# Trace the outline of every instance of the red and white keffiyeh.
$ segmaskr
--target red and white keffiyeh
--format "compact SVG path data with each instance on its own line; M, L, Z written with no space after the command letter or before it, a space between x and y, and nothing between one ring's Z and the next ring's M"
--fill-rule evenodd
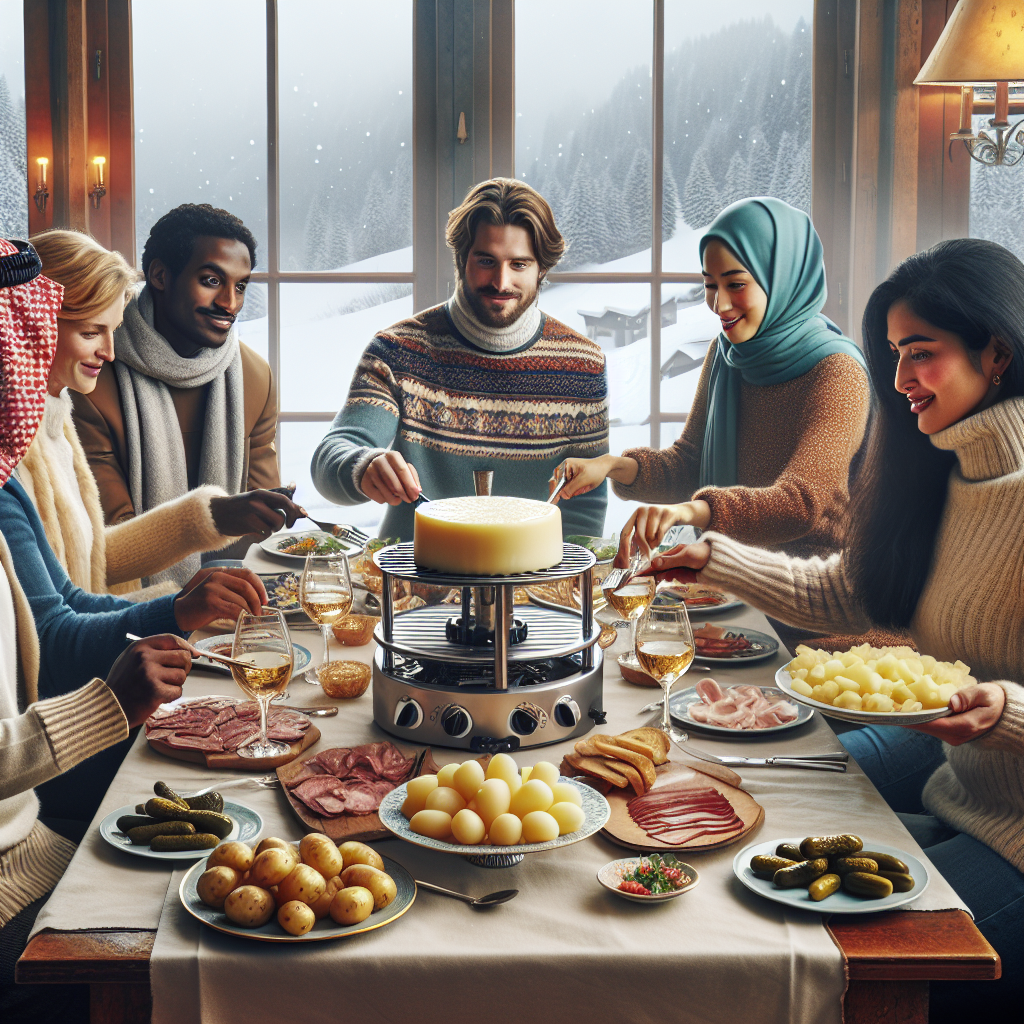
M49 371L57 345L57 316L63 296L64 287L41 275L29 283L0 289L0 486L5 484L31 444L43 416ZM17 253L17 248L0 237L0 257Z

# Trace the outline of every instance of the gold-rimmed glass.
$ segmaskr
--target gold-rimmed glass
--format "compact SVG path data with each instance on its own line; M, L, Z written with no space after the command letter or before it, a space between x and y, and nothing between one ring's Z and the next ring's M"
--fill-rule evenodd
M681 602L677 605L665 606L651 605L642 616L636 631L636 654L640 667L659 682L664 694L661 728L667 732L671 729L669 698L672 686L688 669L694 658L695 648L692 628L685 605Z
M288 744L269 739L267 732L268 705L277 695L286 691L293 667L293 648L288 629L282 614L277 610L264 608L259 616L243 612L238 616L232 647L232 657L246 665L231 665L232 676L243 692L257 703L259 709L260 731L258 739L236 751L240 757L265 758L287 753L290 748Z
M310 666L302 677L309 683L320 686L319 675L330 663L330 647L331 627L350 612L353 602L353 590L348 559L343 553L324 556L308 554L299 584L299 598L301 606L310 619L320 626L324 645L324 655L319 667Z

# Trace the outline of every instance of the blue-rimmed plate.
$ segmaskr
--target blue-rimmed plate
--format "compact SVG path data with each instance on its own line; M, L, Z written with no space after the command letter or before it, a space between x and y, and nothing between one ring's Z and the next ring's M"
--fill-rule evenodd
M201 651L231 656L234 634L221 634L195 641L193 645ZM293 643L293 677L305 670L311 662L312 658L310 651L303 646ZM214 668L230 674L228 666L215 662L209 662L205 660L201 663L203 668Z
M384 869L396 883L397 897L386 907L373 913L363 922L350 925L338 925L328 916L318 921L310 931L298 937L284 932L274 916L265 924L257 928L243 928L231 922L223 912L209 907L199 899L196 889L197 883L206 866L206 858L189 870L182 880L179 891L182 904L189 914L213 929L242 938L265 942L298 943L322 941L346 937L373 930L392 923L405 914L415 900L417 890L415 881L405 867L383 855Z
M890 896L880 899L869 899L851 894L842 889L819 902L812 901L807 888L783 889L777 888L772 881L758 878L751 872L750 861L756 855L772 855L780 843L800 844L805 836L793 838L779 838L757 843L747 847L736 854L733 864L734 873L741 883L753 892L775 902L798 909L822 913L863 914L874 913L895 908L916 900L925 890L929 881L929 871L919 859L897 848L867 840L864 847L875 852L893 855L906 863L915 883L914 889L905 893L893 892Z
M99 829L101 837L112 846L133 855L156 860L189 861L207 858L209 850L189 851L154 851L148 846L133 845L127 835L117 829L116 822L123 815L135 813L135 805L128 805L110 813L100 822ZM262 818L256 811L244 805L225 801L223 813L232 819L234 826L228 836L223 841L239 840L247 842L259 836L263 826Z

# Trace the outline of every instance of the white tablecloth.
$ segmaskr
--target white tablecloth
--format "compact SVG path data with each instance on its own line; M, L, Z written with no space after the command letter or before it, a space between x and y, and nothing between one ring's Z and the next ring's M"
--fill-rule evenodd
M110 810L145 799L157 778L186 791L216 780L215 772L155 754L140 737L121 768L85 840L33 929L159 929L151 967L155 1024L250 1024L275 1017L311 1022L499 1019L503 1021L730 1022L840 1022L845 979L842 958L816 913L792 912L749 893L731 874L736 847L688 857L702 876L694 891L656 908L631 904L603 890L596 881L597 869L624 852L600 836L563 850L529 856L513 869L476 868L461 859L390 840L379 847L416 877L476 895L514 886L521 894L510 903L484 912L421 890L411 910L394 924L347 940L287 947L232 938L202 927L181 909L176 890L182 872L118 852L100 840L95 825ZM928 859L853 762L847 774L771 769L741 769L745 787L766 809L765 823L751 840L848 830ZM610 733L648 722L635 712L660 692L631 686L621 679L614 657L626 647L624 634L606 655L604 693ZM317 749L387 738L373 723L370 691L342 706L337 718L315 720L324 735ZM825 720L819 717L792 733L742 742L746 754L833 752L841 747ZM237 789L232 796L260 811L268 833L298 839L304 832L280 791ZM967 909L931 865L932 882L913 910ZM782 657L714 673L723 684L740 681L770 684ZM186 694L233 693L229 678L196 670L186 683ZM771 631L763 615L747 607L715 620ZM331 703L317 688L293 680L291 704ZM560 759L569 743L519 753L520 764ZM700 746L721 753L736 752L737 742L701 738ZM322 651L317 633L301 631L295 638L319 657ZM336 655L370 661L372 647L331 649ZM434 748L438 762L464 759L465 753Z

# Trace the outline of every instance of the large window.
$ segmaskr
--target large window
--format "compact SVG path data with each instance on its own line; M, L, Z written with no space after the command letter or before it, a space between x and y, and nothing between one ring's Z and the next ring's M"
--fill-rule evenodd
M1024 261L1024 160L1013 166L986 166L972 159L970 187L970 233L972 237L986 239L1000 243ZM1009 119L1012 125L1024 117L1024 86L1011 90L1011 98L1016 101ZM983 131L994 138L996 133L989 127L990 113L973 117L973 129L976 134ZM978 90L977 95L992 101L992 91Z
M26 136L23 11L22 0L0 0L0 236L25 238L28 233L28 202L26 172Z

